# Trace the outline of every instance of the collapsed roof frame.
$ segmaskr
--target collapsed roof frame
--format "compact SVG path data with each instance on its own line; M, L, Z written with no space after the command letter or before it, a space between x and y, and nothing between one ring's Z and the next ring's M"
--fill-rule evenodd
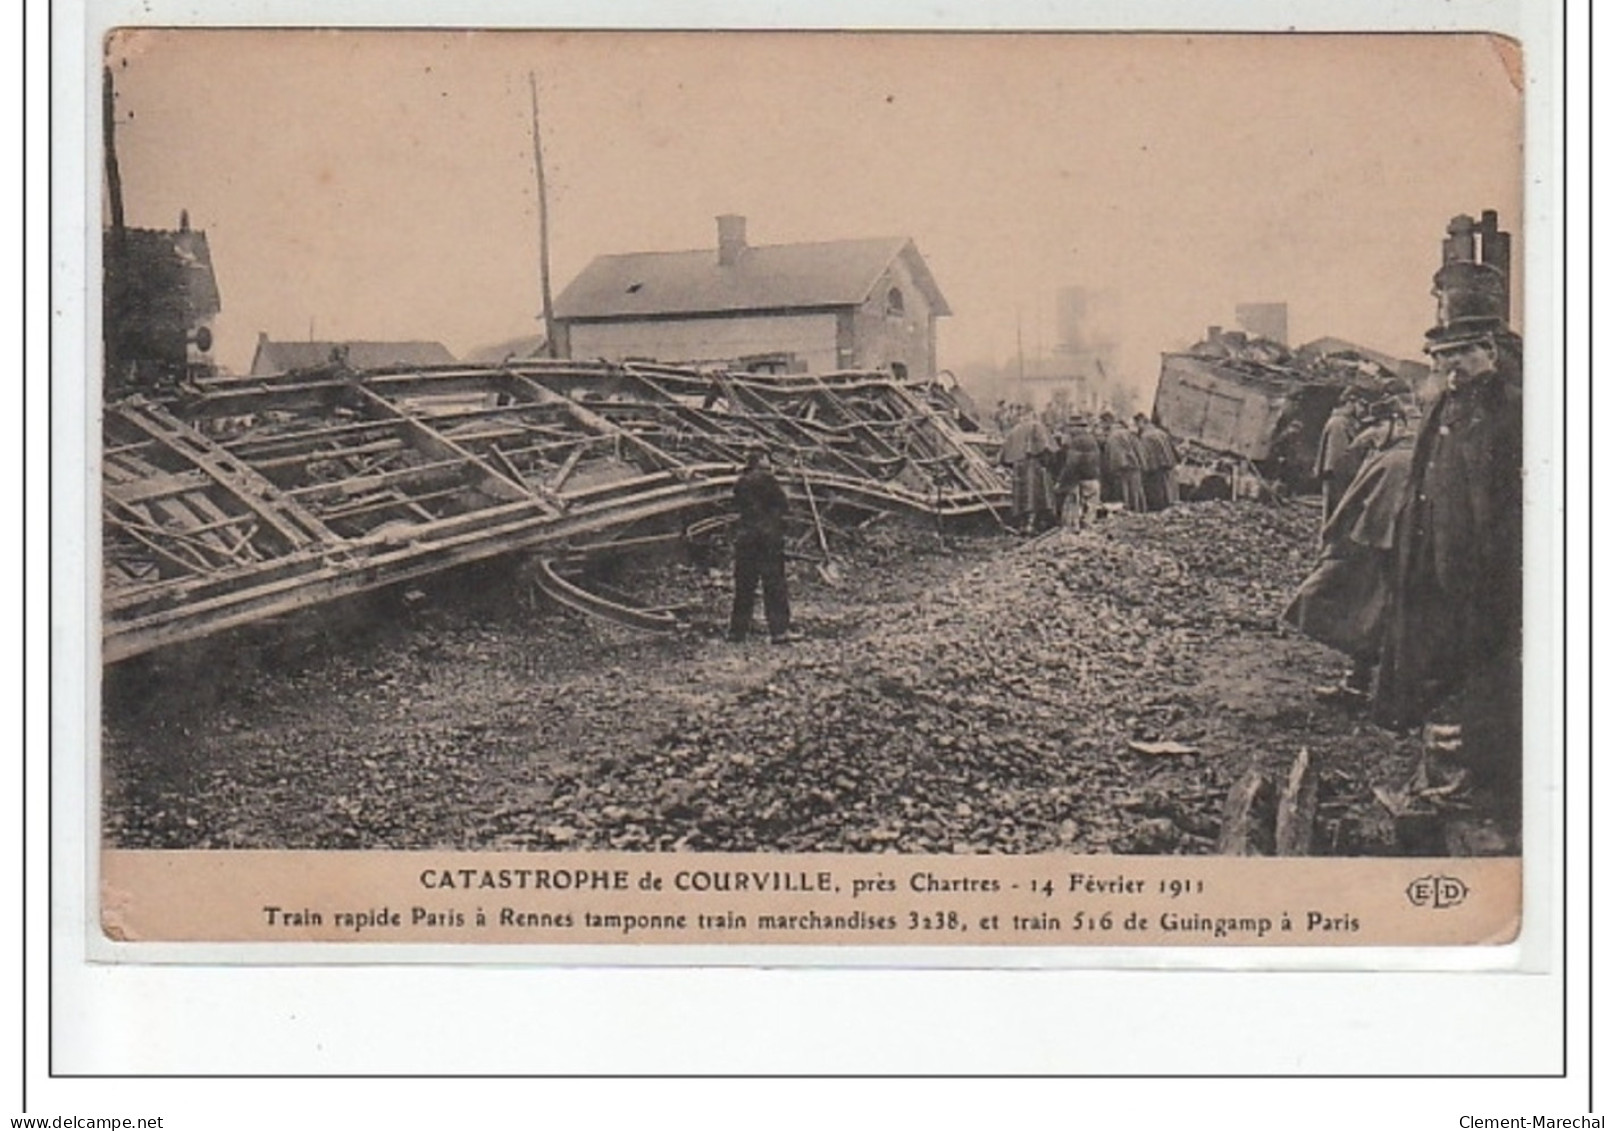
M947 522L997 515L1008 504L1004 482L937 401L887 375L861 372L766 377L652 365L534 361L520 364L367 371L327 368L266 379L213 379L166 397L139 395L106 405L103 432L103 661L109 663L333 599L522 549L575 564L652 542L680 539L723 512L747 452L760 444L773 451L786 490L842 515L908 512ZM618 618L651 629L672 621L656 612ZM612 602L584 597L573 606L610 615Z

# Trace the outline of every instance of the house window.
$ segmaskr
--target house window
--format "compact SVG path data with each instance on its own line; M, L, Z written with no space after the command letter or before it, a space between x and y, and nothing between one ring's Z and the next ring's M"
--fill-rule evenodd
M899 288L893 287L887 293L885 311L887 316L901 317L905 312L904 300L902 292Z

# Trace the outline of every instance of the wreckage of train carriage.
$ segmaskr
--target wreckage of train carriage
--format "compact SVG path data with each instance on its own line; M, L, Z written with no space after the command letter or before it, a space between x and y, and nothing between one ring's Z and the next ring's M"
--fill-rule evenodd
M160 647L512 551L533 552L541 587L564 604L648 630L676 627L676 610L639 608L576 581L595 558L711 537L728 521L730 495L748 450L766 445L792 498L802 553L829 552L823 526L904 511L943 522L996 521L1008 495L996 470L964 439L945 402L881 373L762 376L646 365L539 361L506 366L352 371L338 365L266 379L202 379L168 395L139 394L106 404L103 443L103 660L109 664Z
M1312 472L1325 422L1347 388L1356 388L1372 396L1407 396L1409 376L1386 364L1414 365L1376 357L1358 348L1320 348L1331 339L1292 351L1274 341L1212 327L1203 341L1183 353L1164 353L1154 405L1155 419L1176 438L1188 442L1187 460L1180 472L1186 493L1191 494L1207 480L1234 494L1263 492L1276 482L1293 492L1316 487Z

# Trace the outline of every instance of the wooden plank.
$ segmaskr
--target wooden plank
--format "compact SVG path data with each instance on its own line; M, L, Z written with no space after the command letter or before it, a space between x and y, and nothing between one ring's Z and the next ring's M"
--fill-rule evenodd
M104 518L126 532L137 533L167 549L173 560L184 559L194 562L192 571L212 572L224 566L245 564L238 550L244 541L239 531L228 537L223 533L227 528L254 520L252 515L224 516L216 521L198 522L196 510L179 504L178 500L160 500L147 505L149 509L107 498ZM122 518L107 511L118 510L124 512Z
M335 425L324 425L298 431L287 431L264 435L249 434L229 441L224 445L230 452L257 465L262 458L276 449L294 445L344 439L354 434L379 433L385 436L396 432L396 427L392 422L367 419Z
M194 491L180 496L162 499L153 503L153 510L179 525L184 534L195 537L226 564L238 557L242 542L223 536L219 525L232 517L210 499L204 491Z
M1278 800L1275 824L1275 854L1279 856L1306 856L1313 855L1318 803L1318 785L1319 773L1317 761L1304 746L1292 764L1283 790Z
M359 499L348 505L333 509L322 511L322 517L329 522L348 520L358 515L372 513L376 511L402 507L409 510L426 522L436 521L436 517L426 510L423 504L429 501L453 497L462 493L458 487L435 491L406 495L396 490L387 491L383 495L370 499Z
M577 443L564 459L562 464L556 473L546 482L546 487L551 491L559 492L581 459L586 449L592 441L584 440Z
M561 408L586 428L597 435L620 437L648 456L656 467L669 470L684 467L683 462L625 429L620 428L604 417L532 380L517 378L523 389L539 403Z
M1217 854L1240 856L1271 855L1273 846L1274 790L1271 780L1254 766L1235 783L1227 798L1216 848Z
M124 521L112 515L103 514L103 520L119 533L125 535L144 547L154 556L180 571L185 577L210 572L211 566L195 547L183 540L176 544L164 535L161 542L155 532L157 528L131 521ZM180 554L180 550L188 551L190 557Z
M409 433L419 449L439 459L457 458L471 465L480 476L477 486L492 498L507 502L529 500L552 512L558 513L551 503L537 494L522 479L513 480L466 448L437 432L422 421L405 413L385 398L362 385L355 385L354 389L377 414L399 421Z
M122 406L116 410L120 418L149 435L160 444L206 474L227 491L243 506L257 514L294 549L318 542L339 543L340 539L275 485L225 449L186 427L155 407Z
M139 478L123 478L120 482L106 484L103 489L107 495L127 505L134 505L158 499L204 489L212 483L211 479L199 471L186 471Z
M295 467L322 460L341 460L406 450L408 446L402 439L393 437L340 448L315 448L291 454L267 458L252 458L250 462L257 471L277 470L284 467Z
M365 472L345 478L313 483L288 490L287 494L300 500L316 500L361 494L392 486L405 487L418 483L428 487L436 487L441 483L445 475L455 469L467 469L467 461L457 456L427 463L411 465L380 472ZM461 489L470 489L468 484Z

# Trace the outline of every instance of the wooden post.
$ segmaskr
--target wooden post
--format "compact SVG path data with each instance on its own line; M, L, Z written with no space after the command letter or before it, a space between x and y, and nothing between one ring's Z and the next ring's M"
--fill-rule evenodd
M559 357L555 331L551 286L547 195L542 153L536 81L536 73L529 71L532 114L533 149L538 203L540 250L540 280L547 356L553 359Z
M1250 856L1270 854L1272 842L1273 784L1259 769L1251 768L1231 789L1227 799L1216 851L1222 855Z
M1291 767L1284 790L1278 801L1275 829L1275 854L1281 856L1304 856L1313 854L1318 795L1318 768L1308 749L1303 746Z
M109 201L111 229L114 245L121 253L125 227L125 221L121 177L115 146L115 117L116 107L113 75L110 67L103 67L103 135L105 168Z

